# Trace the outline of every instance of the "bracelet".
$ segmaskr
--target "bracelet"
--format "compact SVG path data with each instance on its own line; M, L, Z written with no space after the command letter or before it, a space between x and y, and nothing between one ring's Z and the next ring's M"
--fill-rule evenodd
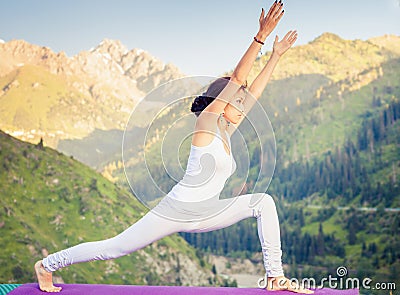
M255 35L254 37L254 41L255 41L260 44L263 45L264 45L264 41L263 43L262 41L257 39Z

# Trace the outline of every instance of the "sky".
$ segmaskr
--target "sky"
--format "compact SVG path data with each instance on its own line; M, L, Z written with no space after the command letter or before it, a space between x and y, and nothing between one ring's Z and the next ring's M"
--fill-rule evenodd
M99 0L0 0L0 39L6 41L21 39L37 45L50 47L55 52L65 51L68 56L72 56L83 50L88 50L96 46L105 38L119 40L129 49L140 48L166 63L174 63L185 75L195 75L218 76L233 69L251 42L258 29L258 21L262 7L268 11L273 1L245 0L117 0L110 1ZM275 30L266 41L263 52L271 50L275 33L282 38L290 29L297 29L299 37L295 45L306 44L325 32L334 33L345 39L366 39L387 34L400 35L400 0L333 0L329 1L313 0L284 0L285 14Z

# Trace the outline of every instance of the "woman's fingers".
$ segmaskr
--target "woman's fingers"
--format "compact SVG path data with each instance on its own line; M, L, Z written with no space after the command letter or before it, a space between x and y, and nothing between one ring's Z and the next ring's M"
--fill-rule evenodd
M282 0L278 1L275 1L270 8L267 14L265 16L265 11L262 7L262 11L259 19L260 29L262 32L271 33L274 29L280 20L283 16L284 12L283 8L283 4Z
M280 57L281 56L289 49L290 49L297 39L297 32L296 30L292 30L288 32L287 32L285 36L279 41L279 39L277 35L276 34L275 40L273 46L273 51L277 53Z
M283 39L283 40L287 41L290 45L291 47L297 39L297 32L296 30L292 31L292 30L288 32Z
M288 37L288 40L291 45L297 40L297 31L293 31Z
M288 32L287 32L283 39L286 40L288 40L289 36L291 35L293 31L291 30Z
M278 16L276 20L278 23L279 21L282 17L284 13L284 10L282 10L282 11Z
M262 11L259 19L260 24L262 22L264 18L264 14L265 12L263 8L262 7Z
M280 0L278 3L276 0L270 8L265 18L266 19L267 19L271 17L275 18L279 16L280 16L282 7L283 7L283 4Z
M296 35L297 35L297 31L295 29L294 31L290 30L285 36L284 39L290 40L292 38Z
M270 8L267 14L267 18L271 15L277 5L277 1L276 0Z
M276 18L280 15L283 8L283 4L280 0L276 5L273 13L272 14L273 17Z

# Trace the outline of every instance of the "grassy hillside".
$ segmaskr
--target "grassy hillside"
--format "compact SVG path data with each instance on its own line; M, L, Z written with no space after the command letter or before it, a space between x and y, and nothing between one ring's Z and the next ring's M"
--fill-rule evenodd
M323 75L334 82L340 81L352 75L356 75L366 69L373 68L394 58L399 56L397 48L400 39L397 35L385 42L377 37L374 42L358 40L345 40L334 34L330 33L325 33L306 45L296 46L286 53L279 63L274 73L274 79L282 79L295 76L313 74L318 74ZM256 74L269 58L270 53L267 53L256 62L254 71L249 76L252 81Z
M11 132L19 131L25 134L19 137L26 141L36 142L43 136L48 144L55 147L59 138L81 138L86 136L96 127L108 130L116 127L123 128L125 122L123 118L108 105L104 103L99 103L88 94L80 93L69 84L79 81L79 77L69 77L69 82L65 77L53 74L44 68L36 65L24 65L4 76L0 77L0 114L1 118L0 127ZM109 103L112 104L115 100L115 96L109 95Z
M82 139L72 139L60 140L57 146L57 150L70 155L74 155L74 158L91 167L99 170L114 160L121 158L121 148L123 136L123 130L111 130L105 131L97 129L88 136Z
M147 210L127 191L111 183L94 171L75 160L47 147L25 143L0 132L0 203L3 209L0 213L0 243L3 249L0 255L0 282L29 282L34 280L32 265L35 261L52 252L86 241L92 241L112 237L139 219ZM210 270L211 266L206 263L198 253L177 235L172 235L130 255L116 260L104 262L93 262L69 267L56 273L57 279L72 283L155 284L183 284L206 285L213 283L218 284Z
M397 77L400 70L400 59L394 59L389 62L381 65L381 74L377 73L377 68L369 69L354 79L347 79L321 86L305 99L299 95L291 95L284 93L279 97L279 89L283 87L293 88L293 83L282 81L272 82L260 100L272 118L272 122L275 129L278 147L279 151L287 162L306 160L320 155L336 146L343 144L344 140L349 137L354 139L364 117L385 108L393 99L400 96L399 86ZM379 107L372 108L373 99L379 99L381 102ZM310 88L307 84L303 84L306 89Z
M55 76L37 66L23 66L18 69L5 76L0 78L0 87L3 91L1 99L1 107L0 111L2 116L2 124L10 127L14 125L22 127L26 129L40 129L48 126L47 115L53 105L58 104L61 96L65 96L68 92L68 86Z

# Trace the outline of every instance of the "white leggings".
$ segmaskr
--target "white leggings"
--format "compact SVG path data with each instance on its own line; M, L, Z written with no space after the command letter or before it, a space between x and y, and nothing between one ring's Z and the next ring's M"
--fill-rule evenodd
M216 230L226 227L246 218L253 217L257 218L258 233L262 249L264 265L266 270L266 275L269 277L283 276L283 272L281 258L282 253L281 248L279 224L277 213L274 201L270 195L262 193L258 194L248 194L237 196L235 201L219 214L204 220L189 222L181 222L168 219L156 214L151 210L139 220L124 231L116 236L112 238L100 241L83 243L67 249L54 253L43 259L42 264L47 271L55 271L60 268L70 265L78 263L96 260L105 260L117 258L126 255L142 248L160 239L173 233L182 232L187 232L198 233ZM254 204L254 200L258 198L259 201Z

